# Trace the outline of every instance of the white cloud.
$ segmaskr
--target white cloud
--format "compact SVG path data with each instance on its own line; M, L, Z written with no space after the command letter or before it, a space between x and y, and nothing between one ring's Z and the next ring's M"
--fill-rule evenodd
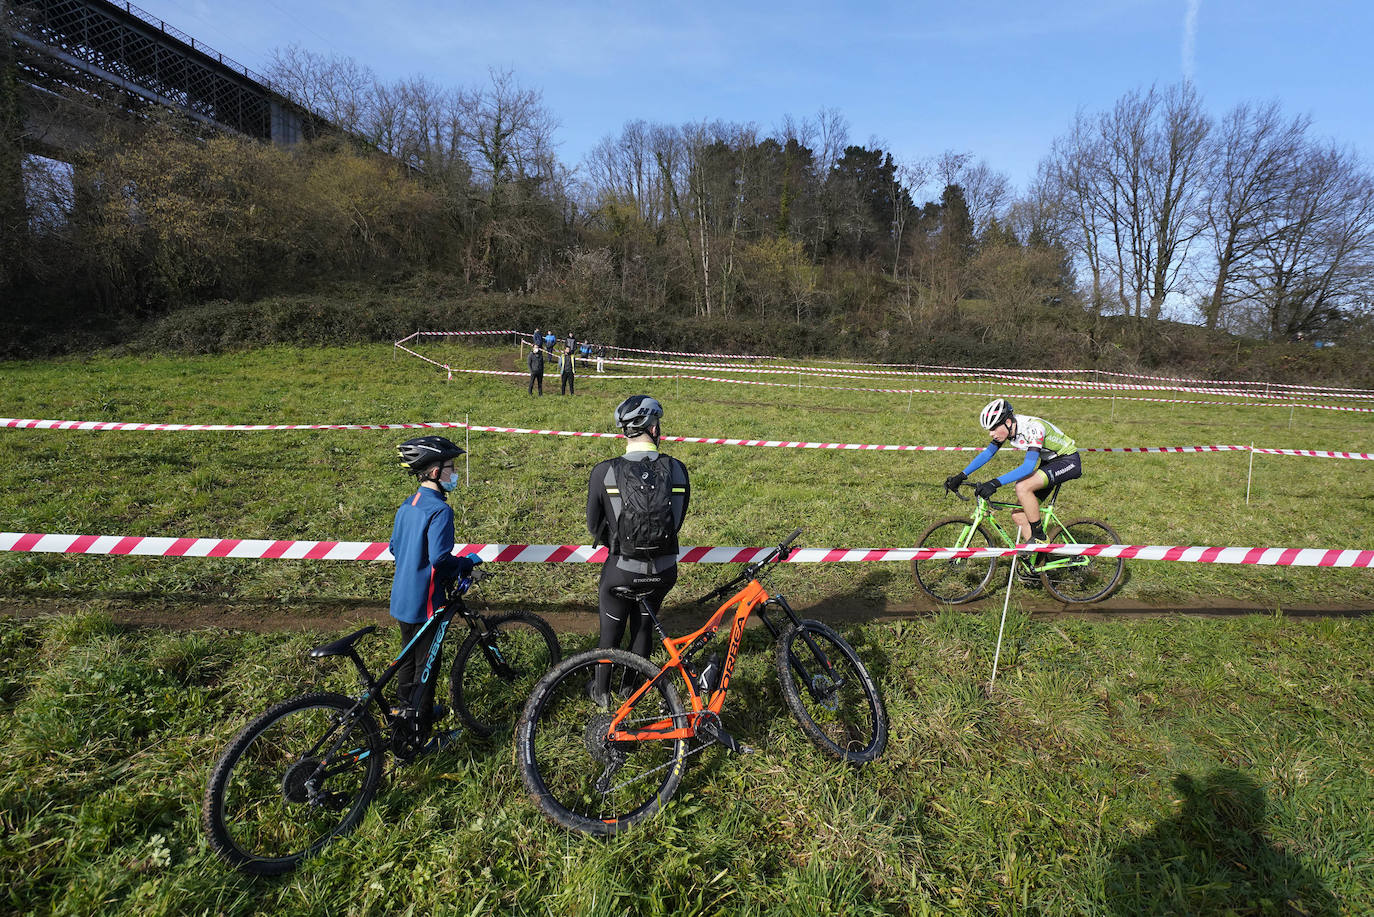
M1202 0L1187 0L1187 8L1184 21L1184 30L1182 48L1182 67L1183 77L1189 81L1193 81L1195 68L1195 51L1198 14Z

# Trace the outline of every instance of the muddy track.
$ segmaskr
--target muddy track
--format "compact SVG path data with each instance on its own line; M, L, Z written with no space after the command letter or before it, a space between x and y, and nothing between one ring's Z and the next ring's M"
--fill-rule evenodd
M253 602L165 601L148 598L90 597L88 602L66 598L60 601L34 598L0 600L0 617L33 618L56 614L69 614L87 604L96 604L122 625L173 630L190 630L211 627L254 632L310 631L332 633L365 623L391 624L386 604L359 600L324 600L289 603L270 601ZM1084 606L1067 606L1043 597L1016 596L1018 609L1031 612L1037 619L1099 621L1182 615L1216 617L1274 613L1274 607L1221 598L1154 605L1119 598ZM849 596L796 606L798 614L844 625L927 617L940 611L936 603L861 603ZM535 603L513 605L477 602L472 607L484 612L497 613L520 608L542 615L559 632L591 634L598 630L595 606ZM1285 605L1281 611L1287 617L1359 617L1374 614L1374 603L1362 605ZM674 605L670 603L662 617L669 633L687 632L704 622L706 610L690 604ZM1000 602L987 599L957 607L973 615L1000 610Z

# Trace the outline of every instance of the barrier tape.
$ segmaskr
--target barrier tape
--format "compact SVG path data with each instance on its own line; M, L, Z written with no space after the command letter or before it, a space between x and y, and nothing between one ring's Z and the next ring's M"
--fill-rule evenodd
M1332 397L1374 396L1374 389L1332 386L1316 386L1248 380L1214 380L1183 377L1170 377L1096 369L1029 369L1001 368L998 373L1016 378L1028 375L1090 375L1175 383L1215 388L1233 386L1265 386L1267 395L1269 389L1287 389ZM990 374L988 367L956 366L914 363L875 363L829 360L819 360L815 362L858 368L879 367L911 368L936 371L917 375L938 375L952 372L986 376ZM726 359L779 359L775 356L671 351L604 345L610 350L658 355ZM444 337L453 336L516 335L525 339L529 334L512 330L498 331L418 331L396 342L397 346L418 336Z
M306 430L352 430L467 429L473 432L486 432L594 438L623 439L621 433L523 428L471 424L458 421L390 424L196 424L107 422L0 418L0 428L70 430L103 432L116 431L217 432L260 432ZM845 451L895 451L928 452L981 451L981 446L896 445L766 440L664 435L662 441L696 444L840 450ZM1246 445L1198 445L1159 447L1084 447L1079 452L1100 453L1189 453L1247 451L1265 454L1367 460L1374 460L1374 453L1259 448Z
M1137 560L1275 566L1374 568L1374 549L1275 548L1130 545L1044 545L1027 548L931 549L797 549L785 561L791 563L901 562L929 559L1000 557L1030 552L1067 556L1080 555ZM0 533L0 551L97 555L317 560L382 561L393 560L387 542L297 541L23 533ZM597 563L606 560L607 548L582 545L460 544L453 548L454 555L476 553L488 562ZM683 547L678 554L679 563L748 563L765 559L774 547Z
M1175 385L1147 385L1079 380L1062 380L1030 375L1016 375L1006 372L985 371L964 376L945 372L935 372L813 367L793 365L755 367L701 365L677 362L609 359L605 362L651 369L689 369L706 372L729 372L771 375L799 375L813 377L855 380L886 377L930 378L955 384L1020 383L1039 388L1110 392L1125 391L1166 391L1246 398L1268 398L1287 401L1310 396L1284 392L1262 392L1240 391L1216 385L1181 386ZM1334 391L1321 391L1323 397L1368 400L1374 396Z
M1213 380L1182 377L1169 377L1095 369L1028 369L1002 368L1000 372L1025 374L1100 375L1122 378L1216 386L1261 386L1297 390L1320 394L1337 393L1355 393L1374 397L1374 389L1368 389L1333 386L1311 386L1298 384L1248 380ZM902 367L959 372L974 375L988 371L986 367L954 366L914 363L870 363L832 360L818 360L815 362L863 367Z

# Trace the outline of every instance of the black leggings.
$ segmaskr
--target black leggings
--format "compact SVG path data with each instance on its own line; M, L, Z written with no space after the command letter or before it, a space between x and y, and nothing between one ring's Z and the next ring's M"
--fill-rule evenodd
M436 686L442 667L442 649L433 664L427 684L422 685L418 683L438 628L435 627L412 648L402 661L395 676L397 696L400 705L410 705L420 710L422 716L429 717L434 703ZM403 649L428 622L411 623L398 621Z
M598 648L606 649L620 646L628 622L630 651L646 658L650 655L653 628L637 601L624 599L611 593L614 587L623 586L640 589L652 586L654 591L649 595L647 601L652 611L657 615L664 599L676 583L678 572L676 565L661 573L655 574L632 573L617 566L613 556L603 563L599 587L600 637ZM609 684L610 670L609 666L600 666L597 673L598 690L604 691Z
M574 374L570 373L563 373L561 376L561 389L560 394L575 394L574 387Z
M536 384L537 384L539 390L539 394L542 395L543 372L540 371L536 373L531 373L529 383L529 393L533 395Z

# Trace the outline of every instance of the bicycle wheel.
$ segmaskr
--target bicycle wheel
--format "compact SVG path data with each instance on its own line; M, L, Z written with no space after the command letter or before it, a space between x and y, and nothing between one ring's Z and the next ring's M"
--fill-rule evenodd
M850 645L838 634L822 622L804 620L786 631L777 643L776 664L785 701L806 735L823 751L833 757L855 763L871 762L881 755L887 743L888 721L886 710L873 679Z
M526 787L541 811L566 829L604 836L612 835L654 814L675 793L685 768L686 741L681 739L610 742L606 736L617 707L647 679L659 677L659 669L642 657L623 650L590 650L567 659L554 668L534 688L517 729L516 752ZM669 673L660 676L637 702L623 723L627 731L644 729L655 723L686 724L686 715ZM601 664L611 666L609 712L590 698L588 686Z
M980 558L912 559L911 566L917 585L935 600L951 604L959 604L970 601L981 595L992 579L997 563L997 557L978 557ZM918 542L917 548L980 548L995 546L987 527L980 525L974 528L971 519L954 517L935 523L925 531Z
M231 742L214 766L203 802L203 821L211 846L230 864L252 875L277 875L288 871L336 837L356 827L376 791L382 774L385 748L375 721L366 709L354 711L355 701L336 693L315 693L281 702L252 721Z
M1043 555L1046 565L1059 560L1070 560L1069 564L1039 571L1041 582L1053 596L1065 603L1081 603L1097 601L1107 596L1118 584L1124 569L1124 562L1121 558L1083 555L1068 558L1052 555ZM1079 519L1065 524L1048 533L1047 543L1078 544L1120 544L1117 534L1105 523L1090 519Z
M482 738L511 729L537 681L561 658L560 646L552 628L541 618L528 612L518 611L489 620L487 634L471 633L460 648L451 667L450 696L452 706L469 731Z

